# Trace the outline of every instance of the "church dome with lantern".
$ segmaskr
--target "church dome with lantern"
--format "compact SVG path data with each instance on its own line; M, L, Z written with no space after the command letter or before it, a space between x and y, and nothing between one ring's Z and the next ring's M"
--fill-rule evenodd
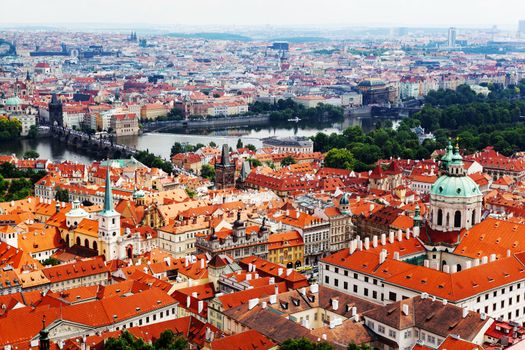
M428 224L432 230L440 232L458 232L462 229L468 229L481 221L482 202L483 196L477 184L468 176L461 156L457 144L454 149L449 141L445 154L441 159L443 174L432 186L430 194L430 216Z

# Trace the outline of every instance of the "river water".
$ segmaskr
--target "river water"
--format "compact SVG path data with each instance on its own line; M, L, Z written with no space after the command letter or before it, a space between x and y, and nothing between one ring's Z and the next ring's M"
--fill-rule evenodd
M248 128L233 128L218 130L201 130L197 131L179 130L173 130L169 132L157 133L147 133L137 136L119 137L116 142L134 147L140 150L147 150L164 158L169 158L171 147L175 142L194 144L201 143L206 145L213 141L218 145L227 144L234 148L239 137L244 144L252 144L259 148L262 144L261 139L273 136L285 137L292 136L302 136L309 137L321 132L327 133L338 132L350 126L361 126L366 132L374 127L374 119L366 119L347 118L344 122L340 123L317 125L307 125L291 123L277 126L260 126ZM36 140L25 139L0 143L0 154L15 154L20 158L27 150L36 150L42 159L49 159L56 162L67 160L75 162L89 163L94 160L92 156L81 151L65 147L63 143L54 139L43 138Z

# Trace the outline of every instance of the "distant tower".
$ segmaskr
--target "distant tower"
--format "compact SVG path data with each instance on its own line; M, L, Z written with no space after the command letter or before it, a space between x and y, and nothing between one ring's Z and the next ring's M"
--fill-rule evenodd
M222 189L232 187L235 185L235 164L230 164L229 153L229 146L225 143L222 148L221 159L220 163L215 163L215 187L218 189Z
M524 38L525 36L525 20L520 20L518 23L518 37L520 38Z
M452 48L456 46L456 41L457 29L454 27L450 27L448 30L448 37L447 46L450 48Z
M42 323L42 329L39 333L39 350L49 350L50 348L49 332L46 328L45 321L45 316L43 316Z
M341 197L339 201L339 206L338 206L341 213L345 215L351 214L351 211L349 198L349 194L345 192Z
M99 241L101 242L101 246L99 249L99 253L103 254L107 260L119 259L119 249L118 245L120 237L120 220L121 214L114 209L113 204L113 199L111 185L110 163L108 159L107 166L105 188L104 206L102 211L98 213L99 230L98 235Z
M51 101L48 106L49 110L49 121L52 126L56 125L59 126L63 126L63 107L61 101L58 100L57 96L53 93Z

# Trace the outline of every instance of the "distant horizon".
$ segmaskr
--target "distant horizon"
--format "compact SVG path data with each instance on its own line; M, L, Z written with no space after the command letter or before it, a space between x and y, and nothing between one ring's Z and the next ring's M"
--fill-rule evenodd
M74 3L64 0L43 1L39 0L25 0L23 10L18 3L12 1L2 4L3 12L9 14L9 20L2 23L0 28L31 26L67 27L76 28L83 26L123 26L132 28L137 25L144 26L148 29L188 27L228 27L331 28L335 27L382 28L402 27L415 28L442 28L453 27L475 29L490 28L495 25L500 29L507 31L517 30L519 20L525 20L525 2L521 0L505 0L497 2L490 0L443 0L438 3L432 0L371 0L366 2L354 0L324 0L321 6L317 0L184 0L154 0L147 2L140 0L81 0Z

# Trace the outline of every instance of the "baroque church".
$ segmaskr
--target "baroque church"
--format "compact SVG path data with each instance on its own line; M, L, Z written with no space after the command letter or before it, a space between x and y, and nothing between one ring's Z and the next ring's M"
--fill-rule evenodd
M103 210L94 214L89 213L81 207L79 201L74 201L71 210L64 214L65 219L65 223L60 230L62 238L68 247L76 246L90 249L100 255L104 255L106 260L130 258L137 254L141 254L150 250L156 247L156 241L154 231L141 229L123 228L121 224L121 214L115 208L113 202L110 174L110 168L108 165L106 174L105 187L105 194ZM136 191L133 197L140 201L142 197L141 191Z

